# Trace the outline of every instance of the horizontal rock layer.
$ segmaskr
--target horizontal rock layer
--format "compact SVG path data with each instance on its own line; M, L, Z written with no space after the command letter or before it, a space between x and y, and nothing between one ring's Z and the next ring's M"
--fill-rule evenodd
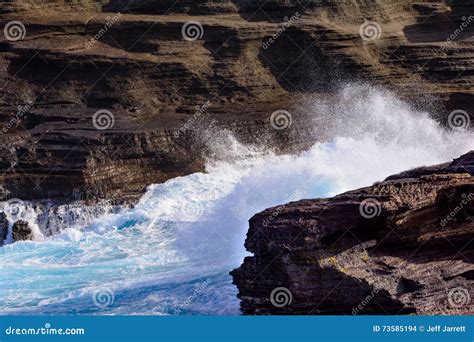
M21 21L26 31L22 40L9 40L3 34L0 39L0 76L4 81L0 88L0 119L3 123L0 136L0 178L3 198L41 199L50 198L58 200L137 197L149 183L162 182L170 178L202 170L207 145L199 143L212 127L225 127L245 142L278 144L282 149L301 150L324 136L314 134L298 104L309 95L326 98L337 91L339 83L352 80L363 80L392 89L421 108L430 110L444 123L452 109L473 110L473 25L469 25L447 45L446 41L474 10L473 4L453 2L433 2L373 0L357 1L159 1L114 1L17 1L1 2L1 28L11 21ZM291 110L293 125L285 131L275 131L269 124L271 113L278 109ZM359 33L360 25L369 19L380 24L380 37L372 41L363 40ZM183 24L197 20L203 27L202 38L189 42L182 35ZM113 114L113 125L104 130L98 130L93 124L93 115L100 110L106 110ZM203 107L209 100L210 104L203 114L196 113L196 106ZM293 18L290 24L282 30L282 23Z
M372 186L348 192L329 199L303 200L268 209L251 217L245 246L254 256L246 257L241 267L231 272L238 289L243 313L250 314L474 314L474 304L471 299L474 294L474 172L473 167L474 155L473 151L448 164L398 175Z

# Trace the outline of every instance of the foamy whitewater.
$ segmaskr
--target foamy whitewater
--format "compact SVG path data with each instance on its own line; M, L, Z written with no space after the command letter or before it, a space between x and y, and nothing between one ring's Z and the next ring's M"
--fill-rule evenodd
M178 314L239 314L239 303L228 272L239 266L245 254L244 241L250 217L263 209L298 199L324 197L371 184L395 173L415 167L448 161L474 148L473 132L453 131L443 128L425 113L415 111L389 93L368 87L351 85L342 89L338 100L332 104L316 102L308 106L308 123L317 116L314 122L334 137L330 142L314 144L309 150L297 155L276 155L255 147L244 146L230 136L222 141L215 141L216 147L228 154L220 159L207 162L206 173L197 173L150 186L134 208L124 208L114 214L104 214L86 225L74 225L53 236L34 241L17 242L0 248L0 313L5 314L143 314L171 315ZM36 218L27 217L33 225Z

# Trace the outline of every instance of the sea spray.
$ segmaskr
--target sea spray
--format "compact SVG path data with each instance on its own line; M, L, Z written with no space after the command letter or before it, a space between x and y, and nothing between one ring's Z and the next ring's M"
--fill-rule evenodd
M105 215L116 212L124 207L112 203L108 200L103 200L99 201L94 205L85 205L82 201L77 201L66 204L57 203L49 200L31 201L25 201L17 198L13 198L6 201L0 202L0 211L5 213L9 226L8 237L5 242L12 243L11 232L11 228L14 223L19 220L26 221L33 234L32 239L38 241L42 241L45 237L57 234L68 228L84 229L96 219Z
M329 142L314 144L309 150L293 155L278 155L256 147L244 146L226 131L206 138L213 144L205 172L172 179L162 184L151 185L134 208L124 208L117 213L102 215L85 226L68 228L42 242L19 242L0 248L0 272L3 284L0 288L0 310L4 313L65 314L69 313L100 314L237 314L239 304L228 272L240 264L245 254L244 241L250 216L263 209L284 204L293 193L303 198L325 197L379 181L391 174L415 167L448 161L474 148L473 133L466 131L451 131L442 127L426 113L417 111L388 92L364 86L351 85L342 89L336 102L314 101L307 105L309 126L314 115L316 128L333 137ZM113 290L114 302L104 309L93 304L93 294L98 287ZM207 290L196 293L195 289L205 281Z

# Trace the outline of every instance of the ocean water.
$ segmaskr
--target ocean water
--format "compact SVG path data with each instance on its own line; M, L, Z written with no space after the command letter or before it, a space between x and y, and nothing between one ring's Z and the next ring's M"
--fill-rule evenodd
M244 243L250 217L265 208L304 198L325 197L383 180L386 176L415 167L448 161L474 148L473 132L443 128L426 113L415 110L389 92L365 86L347 85L341 91L338 98L332 103L314 101L308 104L308 124L318 125L333 137L331 141L315 144L307 151L293 155L276 155L266 148L241 145L232 135L212 140L222 157L207 161L206 172L173 179L161 184L152 184L134 208L123 208L115 213L103 213L86 224L72 224L53 236L45 237L38 225L36 214L26 210L23 217L36 227L36 240L8 244L0 248L0 314L83 314L228 315L239 314L239 303L228 272L239 266L246 254Z

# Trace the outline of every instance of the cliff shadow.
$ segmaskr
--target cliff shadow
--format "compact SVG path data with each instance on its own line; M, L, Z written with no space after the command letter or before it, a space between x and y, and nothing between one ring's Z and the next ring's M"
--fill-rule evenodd
M340 83L344 74L342 67L337 60L331 58L323 53L321 49L317 47L318 38L312 36L307 32L294 28L289 28L276 37L275 35L272 37L268 36L264 40L258 56L262 64L269 69L280 86L289 92L308 92L317 91L321 92L334 91Z
M235 12L235 7L231 0L216 1L202 0L159 0L111 0L101 8L105 12L125 12L133 14L142 14L165 15L172 13L181 13L189 15L197 15Z
M252 22L264 21L271 22L281 22L292 16L296 13L303 14L307 8L312 7L313 2L309 0L294 1L290 0L286 1L264 1L242 0L232 0L232 3L237 7L239 15L245 20Z
M404 27L403 32L408 41L414 43L420 43L448 41L457 41L466 39L474 35L474 16L471 15L474 5L470 4L465 4L453 1L450 3L451 11L441 12L427 4L418 4L413 6L417 10L420 15L417 19L417 23Z

